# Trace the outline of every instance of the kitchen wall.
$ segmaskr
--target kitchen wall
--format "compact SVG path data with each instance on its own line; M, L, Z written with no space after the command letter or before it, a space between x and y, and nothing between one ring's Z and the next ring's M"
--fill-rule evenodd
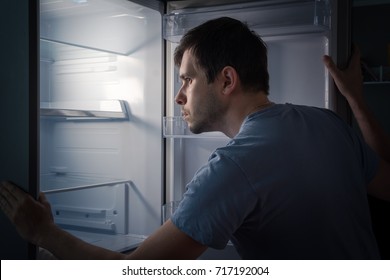
M364 87L364 93L366 101L374 114L387 133L390 134L390 47L390 1L354 1L355 5L353 9L352 20L352 41L358 45L361 51L362 59L367 66L369 70L364 71L365 82ZM372 213L373 226L381 252L383 258L390 259L390 232L389 227L390 207L390 203L370 197L369 200ZM378 70L382 67L383 73L381 81ZM380 81L375 81L374 75ZM353 126L357 127L356 122ZM372 74L368 73L372 70Z

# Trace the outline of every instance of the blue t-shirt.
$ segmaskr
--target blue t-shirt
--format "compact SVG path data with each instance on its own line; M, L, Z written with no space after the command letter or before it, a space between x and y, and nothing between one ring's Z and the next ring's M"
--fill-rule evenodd
M379 255L374 235L372 231L367 198L366 186L375 175L379 159L357 134L334 113L329 110L288 104L277 104L248 116L244 121L239 132L226 147L219 148L211 155L207 164L198 171L188 185L182 201L171 219L177 227L195 240L210 247L222 249L230 239L243 259L378 259Z

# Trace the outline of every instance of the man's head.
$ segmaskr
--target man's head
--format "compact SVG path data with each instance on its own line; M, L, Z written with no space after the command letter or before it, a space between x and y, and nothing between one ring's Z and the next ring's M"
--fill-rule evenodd
M267 68L267 50L265 44L259 36L248 28L246 24L232 18L224 17L209 21L191 30L184 35L175 51L174 57L174 61L177 66L180 66L185 51L189 50L195 58L199 68L204 69L208 83L212 83L220 71L226 66L232 66L237 72L244 90L256 92L262 91L268 95L269 87L269 76Z

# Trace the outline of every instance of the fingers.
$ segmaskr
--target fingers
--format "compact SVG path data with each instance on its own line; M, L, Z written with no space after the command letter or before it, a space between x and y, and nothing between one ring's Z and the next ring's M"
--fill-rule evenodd
M325 55L323 58L324 63L333 79L338 89L343 96L347 98L348 102L354 102L362 97L362 85L363 79L361 71L360 62L360 51L358 47L354 46L350 60L347 67L344 69L339 69L332 59L328 56Z
M43 192L40 192L38 199L39 202L43 204L46 208L51 209L51 208L50 204L45 195Z
M1 182L0 189L0 207L6 214L9 213L10 209L10 208L13 204L17 202L17 198L13 193L12 189L13 187L9 182L3 181L5 182Z
M333 78L337 78L339 76L340 72L340 71L337 67L335 63L333 62L332 58L327 55L324 55L323 57L323 61L328 70Z
M0 192L0 208L9 219L12 219L13 212L12 209L16 202L16 197L13 195L9 185L6 181L1 183Z
M327 55L324 55L323 57L323 61L326 67L333 67L334 65L334 63L331 57Z
M2 181L1 184L0 191L1 195L11 203L16 203L26 194L13 184L7 181Z
M13 219L15 213L15 209L22 203L27 195L27 194L20 189L20 188L13 184L7 181L4 181L0 183L0 209L5 213L8 218Z
M4 185L4 182L1 182L0 185L0 208L8 217L9 213L9 207L10 209L9 198L8 199L9 194L8 191Z
M328 70L333 78L336 78L340 76L342 72L336 65L330 56L326 55L323 56L323 61ZM349 63L347 69L360 69L360 50L357 45L353 45L352 53L350 62Z
M44 193L42 192L40 192L39 195L38 199L41 203L46 204L44 203L48 203L48 201Z

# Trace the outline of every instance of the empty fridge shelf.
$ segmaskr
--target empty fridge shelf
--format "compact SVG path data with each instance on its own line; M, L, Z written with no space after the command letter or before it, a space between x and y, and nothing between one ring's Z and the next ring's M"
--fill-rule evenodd
M127 179L119 179L109 178L94 176L89 176L70 174L62 174L52 173L50 174L42 174L40 177L40 189L43 193L48 194L60 193L65 192L94 188L101 187L114 186L120 184L131 184L131 180Z
M41 104L40 113L41 117L51 117L58 118L62 120L129 120L129 113L127 105L125 101L121 100L103 100L101 101L92 101L84 102L86 101L76 102L42 102Z

